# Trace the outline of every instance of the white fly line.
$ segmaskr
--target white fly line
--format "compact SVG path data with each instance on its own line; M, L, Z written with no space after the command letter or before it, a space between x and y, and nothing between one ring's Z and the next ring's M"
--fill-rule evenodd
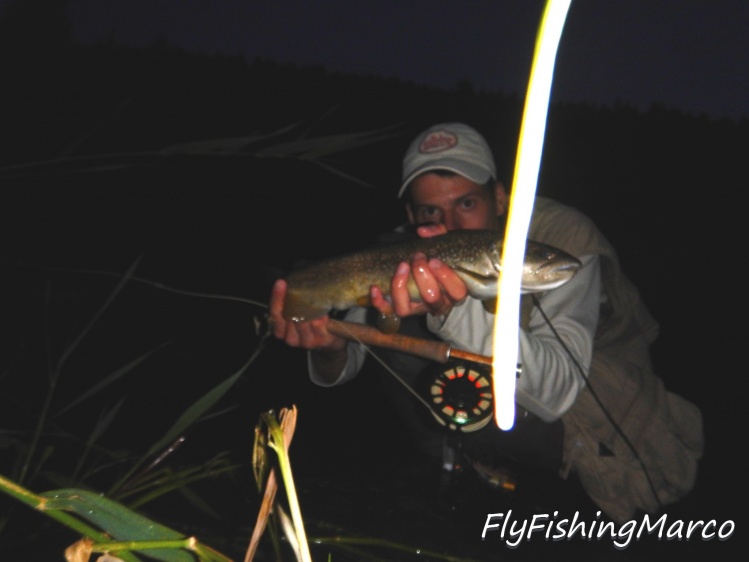
M549 0L546 5L539 28L522 121L502 255L493 343L493 383L496 423L503 431L513 428L515 416L515 390L518 361L518 348L520 305L520 289L526 241L535 197L546 125L553 72L559 41L571 0Z

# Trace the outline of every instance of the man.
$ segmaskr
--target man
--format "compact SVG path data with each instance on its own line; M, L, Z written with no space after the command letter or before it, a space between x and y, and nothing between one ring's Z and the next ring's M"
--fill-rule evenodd
M588 217L567 206L537 197L528 237L557 247L579 258L583 266L567 284L523 301L519 340L519 358L522 368L516 384L517 417L514 429L505 433L492 425L464 436L469 454L512 458L522 464L550 468L566 478L574 470L589 495L612 519L624 522L639 509L650 512L687 494L695 483L697 462L703 451L702 418L697 407L665 389L651 367L649 348L659 330L636 290L621 271L615 251ZM442 123L421 132L411 144L404 157L402 183L398 196L404 200L407 221L418 229L419 236L432 236L459 229L504 229L509 199L504 185L498 181L493 155L481 133L462 123ZM417 254L395 270L387 300L379 287L371 287L371 303L382 314L424 319L430 333L462 350L485 355L492 355L494 312L469 296L459 276L441 261ZM285 322L281 314L286 285L282 280L274 286L269 309L275 336L292 346L308 348L311 379L319 385L341 384L358 373L366 356L363 347L329 333L327 317L300 323ZM405 283L412 274L422 296L419 302L411 301ZM365 311L353 308L348 319L364 321Z

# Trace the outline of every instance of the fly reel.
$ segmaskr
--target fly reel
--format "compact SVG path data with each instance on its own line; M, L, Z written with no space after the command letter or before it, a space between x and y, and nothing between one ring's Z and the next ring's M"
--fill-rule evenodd
M433 414L440 423L455 431L468 432L476 431L486 426L493 416L493 404L492 381L489 367L460 361L452 361L435 366L428 380L427 398Z

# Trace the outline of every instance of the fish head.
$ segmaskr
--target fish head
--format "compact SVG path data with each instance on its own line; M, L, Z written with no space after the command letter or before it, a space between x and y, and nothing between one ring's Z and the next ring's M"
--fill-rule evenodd
M582 265L578 259L566 252L553 246L531 240L527 240L521 279L521 293L533 293L552 290L563 285L573 277ZM471 296L484 300L497 297L497 285L502 268L501 260L503 249L503 240L495 238L488 244L482 244L479 251L466 252L466 259L458 260L454 265L454 269L464 281Z
M572 255L558 248L535 241L529 240L526 246L521 285L521 290L524 294L551 290L560 287L569 281L577 272L582 267L582 263Z
M466 244L466 250L451 264L453 269L465 283L468 293L473 297L483 300L497 297L497 287L500 271L500 261L502 248L501 241L497 242L496 233L492 233L490 237L483 238L476 236L476 243L470 246ZM460 231L462 233L473 234L479 231Z

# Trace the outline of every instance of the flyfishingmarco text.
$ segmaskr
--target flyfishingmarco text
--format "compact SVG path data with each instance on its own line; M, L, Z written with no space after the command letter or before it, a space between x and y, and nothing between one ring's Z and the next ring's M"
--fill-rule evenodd
M634 539L638 541L647 536L654 536L659 540L696 541L727 540L735 533L735 523L731 520L719 521L715 519L703 520L690 520L676 519L669 521L667 513L656 518L645 514L640 521L633 519L618 525L611 521L601 521L601 511L596 511L596 517L591 521L582 520L577 510L571 518L561 517L558 511L548 514L535 514L530 518L515 518L511 509L504 513L493 513L487 514L481 536L484 541L488 535L498 533L501 540L510 548L517 548L525 541L537 540L556 541L579 539L590 541L611 540L614 547L620 550L626 549Z

